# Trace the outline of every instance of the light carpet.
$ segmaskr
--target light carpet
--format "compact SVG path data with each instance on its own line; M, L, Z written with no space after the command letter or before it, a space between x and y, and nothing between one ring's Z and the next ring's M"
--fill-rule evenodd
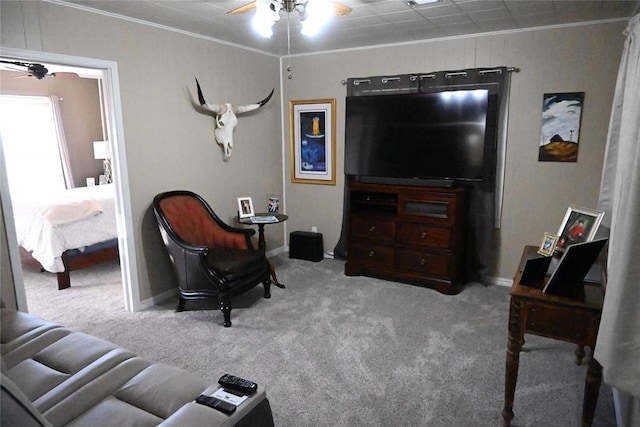
M272 286L272 299L264 300L261 286L233 300L232 327L225 329L216 303L179 313L174 311L178 299L139 313L124 312L119 267L114 262L70 274L73 287L58 292L54 274L25 272L28 303L31 313L118 344L146 358L189 370L214 383L225 372L253 380L266 389L277 426L502 426L501 412L504 401L504 380L509 294L509 288L471 283L457 296L447 296L426 288L363 277L345 277L343 261L326 259L318 263L287 258L285 253L272 259L280 280L288 286L283 290ZM586 366L576 366L573 345L529 335L520 358L520 367L512 426L580 426ZM602 384L594 426L616 426L610 388Z

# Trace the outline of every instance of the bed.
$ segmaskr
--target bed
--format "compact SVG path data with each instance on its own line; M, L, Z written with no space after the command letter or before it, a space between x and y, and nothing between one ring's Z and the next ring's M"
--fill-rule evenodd
M57 274L58 288L61 290L70 287L70 272L76 270L119 258L117 233L115 217L114 184L69 189L59 193L27 198L13 197L15 223L22 264Z

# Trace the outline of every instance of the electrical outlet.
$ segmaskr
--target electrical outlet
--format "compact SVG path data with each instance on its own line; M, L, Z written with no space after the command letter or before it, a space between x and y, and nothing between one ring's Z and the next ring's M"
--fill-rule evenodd
M312 232L317 233L317 229L318 230L316 226L312 226L311 229Z

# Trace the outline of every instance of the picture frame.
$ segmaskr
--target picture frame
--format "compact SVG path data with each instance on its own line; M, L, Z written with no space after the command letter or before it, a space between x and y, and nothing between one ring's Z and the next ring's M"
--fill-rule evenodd
M290 100L290 131L291 145L290 149L291 161L291 179L293 183L317 184L326 185L336 185L336 149L335 126L336 122L335 99L316 99L314 100Z
M557 234L558 238L556 249L559 252L564 252L567 247L573 244L578 243L588 242L592 241L601 222L605 212L574 206L569 206L566 212Z
M577 162L582 112L584 104L584 92L571 92L567 93L545 93L543 96L541 138L539 145L539 153L538 160L547 162Z
M238 218L247 218L255 216L253 205L251 197L240 197L236 200L238 201Z
M553 234L545 232L544 237L539 249L538 249L537 253L544 256L551 256L554 254L559 237L558 235Z

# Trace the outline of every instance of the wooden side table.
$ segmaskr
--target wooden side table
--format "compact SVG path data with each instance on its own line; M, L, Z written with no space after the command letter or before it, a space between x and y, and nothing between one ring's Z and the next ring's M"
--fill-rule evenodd
M585 347L590 347L592 354L595 347L604 298L604 289L600 285L585 284L585 300L581 301L543 293L541 289L521 285L520 281L522 273L521 268L524 260L536 254L537 247L526 246L510 292L511 297L508 330L508 344L506 356L505 395L505 402L502 414L505 426L509 426L514 416L512 409L516 387L519 363L519 354L524 343L524 334L527 333L577 344L576 363L581 365ZM591 426L596 406L601 380L601 366L591 355L586 377L583 405L582 426Z
M249 218L243 218L235 217L234 221L241 224L248 225L258 225L258 249L266 253L266 243L264 235L264 226L270 224L276 224L284 222L288 219L288 215L277 213L259 213L255 216L262 217L275 217L277 221L271 222L259 222L255 223ZM270 269L273 280L273 284L278 287L283 289L287 287L278 281L275 270L271 264Z

